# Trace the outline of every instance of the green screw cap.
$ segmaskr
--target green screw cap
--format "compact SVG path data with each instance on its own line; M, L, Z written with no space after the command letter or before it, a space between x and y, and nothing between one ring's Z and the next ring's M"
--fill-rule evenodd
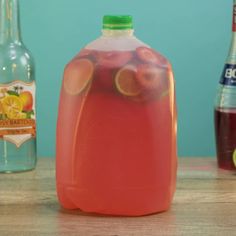
M132 16L126 15L105 15L103 18L103 29L116 30L133 29L133 23Z

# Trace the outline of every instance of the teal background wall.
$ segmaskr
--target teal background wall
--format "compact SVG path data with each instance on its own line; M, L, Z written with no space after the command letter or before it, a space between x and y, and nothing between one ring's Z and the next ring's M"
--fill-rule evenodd
M62 75L64 65L86 44L99 36L101 27L101 19L104 14L129 14L133 15L135 22L136 35L141 39L162 53L170 59L173 65L177 87L177 96L179 120L178 131L178 147L180 156L215 156L214 143L213 114L213 104L217 86L230 43L232 0L181 0L177 1L155 0L123 0L117 1L103 0L20 0L21 8L21 25L24 42L34 55L37 67L38 101L38 156L55 156L55 135L58 101Z

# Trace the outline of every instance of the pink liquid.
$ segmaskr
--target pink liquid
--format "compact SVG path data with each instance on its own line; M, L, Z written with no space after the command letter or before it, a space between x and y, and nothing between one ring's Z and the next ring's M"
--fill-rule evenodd
M113 64L113 59L110 64L103 59L104 52L85 51L89 54L81 54L75 60L86 57L96 65L92 81L83 92L75 96L69 95L62 87L59 111L57 138L57 187L59 199L63 207L70 209L79 209L88 212L117 215L144 215L167 210L170 206L175 189L176 175L176 115L174 97L174 87L171 75L157 86L149 81L146 87L154 86L152 90L145 91L136 96L126 96L117 89L115 79L118 71L127 64L132 64L136 66L143 64L134 52L115 52L117 61Z
M216 140L217 152L218 164L220 168L228 170L236 170L236 169L233 162L233 154L236 148L236 110L234 109L221 110L216 109L215 112L215 120Z

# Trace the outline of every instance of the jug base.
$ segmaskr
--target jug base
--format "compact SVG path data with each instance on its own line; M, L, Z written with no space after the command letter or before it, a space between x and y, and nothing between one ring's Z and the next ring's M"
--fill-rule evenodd
M167 211L170 207L171 203L171 194L165 190L156 188L135 188L117 189L100 191L100 193L95 193L86 189L78 189L80 188L65 186L67 187L57 186L59 200L63 208L70 210L80 210L87 213L92 214L106 215L121 216L142 216L154 214L163 212Z

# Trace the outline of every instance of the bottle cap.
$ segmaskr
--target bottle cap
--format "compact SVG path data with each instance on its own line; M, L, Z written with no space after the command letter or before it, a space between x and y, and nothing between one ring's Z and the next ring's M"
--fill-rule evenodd
M133 29L133 23L132 16L126 15L105 15L103 18L103 29L116 30Z

